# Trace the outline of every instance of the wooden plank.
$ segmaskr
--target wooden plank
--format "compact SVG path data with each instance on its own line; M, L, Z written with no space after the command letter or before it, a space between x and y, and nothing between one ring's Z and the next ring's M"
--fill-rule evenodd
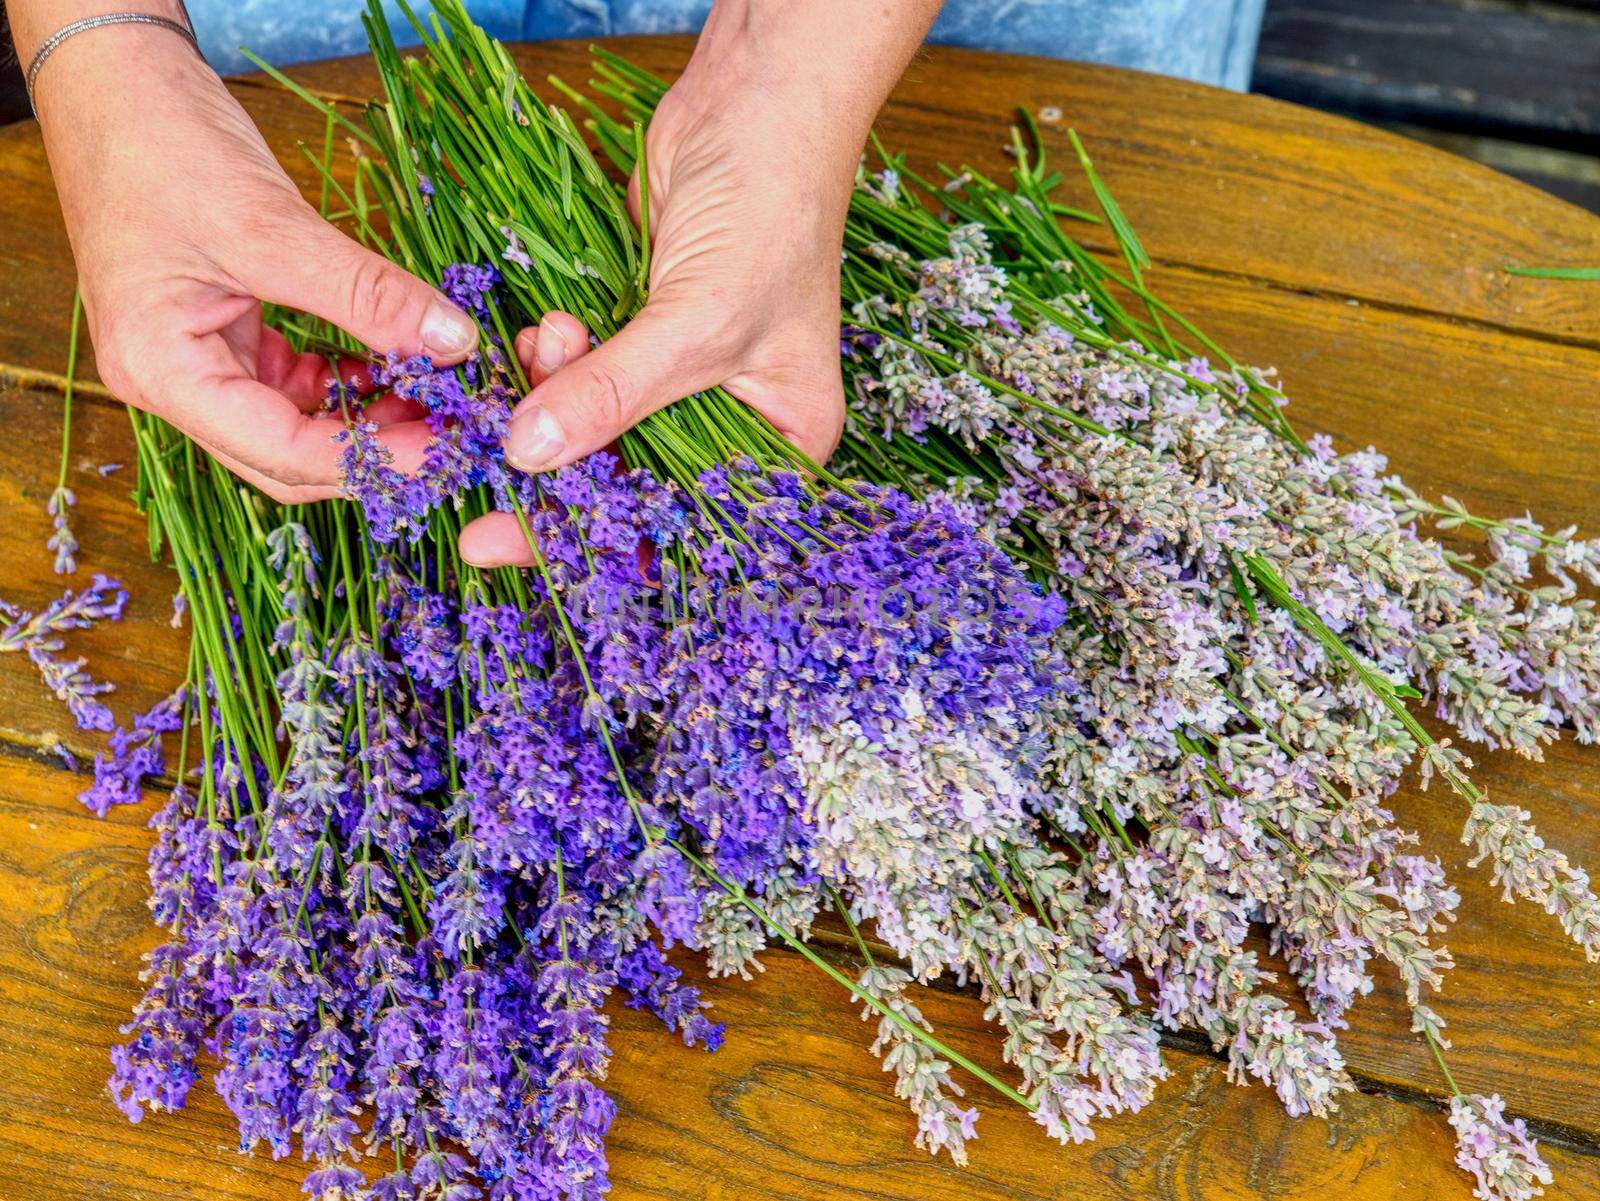
M1047 132L1051 152L1072 178L1065 194L1080 205L1092 202L1071 167L1064 125L1075 124L1158 261L1407 311L1432 312L1546 338L1600 345L1600 309L1589 292L1566 283L1510 278L1501 269L1506 263L1600 263L1600 221L1540 191L1369 127L1284 104L1115 69L942 48L929 50L909 71L880 123L887 144L908 149L925 169L939 159L1002 172L1006 120L1016 105L1059 107L1066 116ZM35 126L25 123L0 131L0 172L10 181L8 219L0 230L0 365L59 372L71 292L68 249ZM264 85L241 84L235 90L297 178L309 186L312 173L293 149L296 138L320 145L321 124L298 100ZM530 78L586 76L587 49L572 42L514 48ZM295 68L308 83L358 100L373 93L376 80L363 60ZM612 44L664 73L682 62L689 44L682 38L634 38ZM1088 240L1104 246L1104 235L1091 228Z
M1220 1062L1188 1051L1168 1051L1173 1076L1147 1111L1102 1124L1097 1140L1074 1149L1052 1146L1021 1110L972 1091L982 1115L969 1169L931 1160L912 1145L913 1125L866 1046L868 1034L846 997L794 956L778 952L755 982L711 983L706 991L731 1035L716 1055L684 1049L649 1019L617 1005L612 1011L617 1054L610 1080L621 1108L610 1142L617 1200L752 1197L809 1201L820 1196L898 1201L1058 1198L1069 1195L1172 1200L1250 1196L1388 1198L1407 1195L1466 1201L1471 1184L1451 1166L1450 1131L1435 1107L1356 1093L1330 1122L1288 1119L1262 1089L1230 1087ZM153 942L143 911L143 856L151 838L135 813L100 822L76 807L70 774L0 756L0 902L15 919L0 924L0 1169L7 1201L85 1201L110 1195L129 1201L268 1201L298 1197L298 1162L236 1157L230 1119L207 1086L197 1087L190 1110L129 1125L113 1110L103 1088L107 1049L136 994L137 957ZM920 998L928 1015L957 1048L995 1067L994 1040L971 997L927 990ZM1565 1196L1600 1196L1600 1157L1550 1144L1545 1148Z
M1545 4L1533 5L1490 0L1275 0L1267 6L1252 83L1255 92L1351 114L1589 149L1600 149L1600 14Z
M907 72L878 123L885 143L928 168L938 161L1003 173L1008 124L1018 106L1061 109L1060 122L1044 126L1050 152L1067 175L1070 202L1092 207L1092 197L1076 175L1065 127L1075 126L1150 251L1158 260L1411 310L1436 312L1551 337L1600 344L1600 308L1588 297L1508 278L1499 268L1506 262L1600 262L1600 221L1491 170L1470 166L1364 124L1270 100L1116 68L928 46ZM511 47L528 78L538 80L553 72L575 81L588 77L588 50L583 44L554 42ZM363 98L374 93L375 75L363 59L296 67L294 77L335 94ZM611 38L606 44L671 77L687 55L687 38Z
M1600 214L1600 157L1560 149L1413 125L1385 123L1387 127L1406 136L1487 165L1597 214Z
M80 397L75 406L70 483L79 496L72 523L81 546L79 571L66 577L53 574L44 544L52 527L43 507L56 480L59 458L61 399L58 394L0 386L0 417L7 434L0 442L0 508L10 517L0 528L0 561L8 566L0 581L0 598L35 611L60 595L64 588L82 586L96 570L121 581L129 588L130 602L122 622L70 634L66 654L88 656L91 674L115 682L118 689L106 698L122 721L166 696L180 682L189 636L170 625L175 576L150 562L145 522L131 502L133 446L128 421L120 405ZM21 654L0 655L0 740L42 751L62 744L78 755L90 755L104 744L102 738L77 731L64 709L45 690L31 664ZM130 466L102 479L97 467L111 462Z

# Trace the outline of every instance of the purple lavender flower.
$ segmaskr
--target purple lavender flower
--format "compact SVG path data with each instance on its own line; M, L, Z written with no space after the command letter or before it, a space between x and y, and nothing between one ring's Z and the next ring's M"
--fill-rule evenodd
M433 1050L429 1067L437 1082L442 1113L449 1126L449 1133L471 1148L497 1138L506 1119L505 1100L515 1073L507 1045L510 1026L502 1009L504 1000L498 976L475 966L453 972L443 983L440 1008L432 1015L428 1033Z
M28 657L38 669L45 685L66 707L81 730L110 731L116 723L110 708L95 698L114 689L112 683L94 680L83 669L86 659L63 660L58 658L43 644L34 644L27 649Z
M432 1150L418 1158L410 1173L410 1197L417 1201L475 1201L483 1194L471 1181L467 1162L462 1156L449 1152ZM394 1197L407 1195L402 1193L393 1193Z
M480 324L487 327L490 323L488 303L490 295L502 278L498 269L488 264L458 263L446 267L442 279L442 288L453 303L475 317Z
M302 1186L303 1191L314 1201L353 1201L366 1195L366 1177L360 1169L350 1165L337 1163L325 1165L308 1174Z
M504 919L504 891L494 873L485 867L483 848L472 834L464 833L456 838L446 856L449 869L430 906L428 914L440 947L453 957L469 963L474 952L492 941L501 929Z
M721 1046L725 1033L724 1024L710 1020L706 1015L707 1002L702 1001L698 988L682 982L682 973L667 961L658 944L647 937L628 950L618 952L612 970L627 995L629 1007L646 1009L660 1019L668 1029L678 1033L687 1046L703 1045L710 1052Z
M370 536L383 545L405 536L425 533L429 514L445 503L458 503L467 491L485 483L502 492L513 486L503 462L501 445L510 411L517 399L495 350L487 357L475 355L456 367L436 369L426 357L404 358L392 355L373 370L375 383L420 406L432 435L418 473L409 476L393 466L391 455L378 438L376 425L356 417L341 435L346 444L340 458L344 493L363 508Z
M444 689L454 683L458 673L462 646L459 622L454 603L414 583L404 587L396 623L397 640L402 662L413 678L435 689Z
M69 589L44 609L36 613L23 610L0 599L0 616L10 621L0 632L0 652L24 649L28 644L57 636L69 630L87 628L102 620L117 621L126 607L127 595L121 583L97 572L88 586L75 590Z
M184 970L185 953L180 946L167 942L149 954L146 967L147 991L135 1008L133 1020L121 1029L130 1041L112 1048L111 1093L118 1107L131 1121L138 1122L146 1110L174 1110L183 1106L198 1074L195 1062L205 1027L198 980Z
M159 776L166 769L161 737L181 729L185 707L185 690L181 688L146 712L135 716L131 729L117 727L111 734L109 755L97 754L94 761L94 783L79 794L79 800L97 816L104 817L112 807L140 803L145 782Z
M371 1107L374 1140L409 1143L408 1132L417 1114L422 1111L423 1083L420 1073L430 1053L425 1035L425 1017L420 1005L413 1000L387 1007L368 1029L367 1052L361 1068L362 1100Z
M85 659L67 660L57 657L64 644L63 635L68 631L87 628L103 620L119 621L128 597L120 583L97 573L86 588L66 591L43 610L32 613L0 599L0 618L8 622L0 632L0 653L23 651L38 669L47 687L66 705L80 729L108 731L116 724L110 709L96 698L114 688L110 683L96 681L83 670Z
M291 1132L300 1110L302 1082L294 1070L298 1037L315 1013L316 986L312 942L294 918L300 903L299 893L274 880L261 878L260 866L241 861L233 865L219 902L234 953L247 948L252 952L233 983L225 1013L212 1036L211 1045L220 1062L214 1085L237 1119L241 1151L248 1151L264 1140L276 1159L290 1152Z
M359 1130L354 1118L357 1109L352 1093L354 1049L350 1037L339 1024L336 1012L324 1002L326 1018L304 1041L292 1067L303 1084L296 1103L294 1130L300 1135L303 1157L322 1165L307 1178L303 1189L315 1199L339 1201L344 1191L364 1182L359 1172L347 1161L354 1156L353 1142Z
M541 916L532 933L538 935L550 954L535 980L548 1071L542 1087L538 1176L555 1196L581 1201L602 1196L609 1188L604 1139L615 1114L615 1104L600 1086L611 1057L606 1039L609 1023L600 1009L616 977L590 962L599 933L580 893L561 892Z

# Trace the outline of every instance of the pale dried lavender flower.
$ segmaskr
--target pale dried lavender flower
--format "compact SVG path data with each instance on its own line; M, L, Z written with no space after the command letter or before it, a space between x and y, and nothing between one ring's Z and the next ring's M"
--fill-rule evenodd
M1458 1095L1451 1100L1449 1121L1457 1133L1456 1163L1475 1178L1477 1186L1473 1194L1482 1201L1528 1201L1544 1193L1542 1186L1552 1183L1551 1172L1540 1156L1536 1143L1528 1136L1523 1119L1506 1120L1503 1100L1497 1095Z
M1495 805L1482 800L1473 806L1461 840L1475 848L1474 867L1485 859L1491 860L1493 882L1502 886L1504 899L1519 897L1539 905L1561 922L1563 928L1593 962L1600 961L1600 900L1591 886L1587 872L1571 864L1563 853L1549 848L1531 823L1531 815L1518 807Z
M871 1048L882 1060L884 1071L895 1074L895 1094L909 1103L919 1122L916 1144L934 1154L945 1149L957 1165L966 1164L965 1142L974 1136L978 1110L958 1105L951 1097L964 1095L951 1076L950 1065L912 1031L916 1028L931 1033L932 1026L905 993L912 977L901 968L869 963L856 981L859 992L891 1011L896 1017L887 1016L871 1004L864 1005L862 1020L878 1019L877 1034Z

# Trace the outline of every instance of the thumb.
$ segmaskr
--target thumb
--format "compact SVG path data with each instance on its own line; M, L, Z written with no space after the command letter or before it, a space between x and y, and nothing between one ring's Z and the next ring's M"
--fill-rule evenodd
M567 346L564 365L537 387L514 409L505 438L506 456L513 466L530 473L554 470L601 449L650 414L679 399L719 382L715 363L684 329L682 322L655 315L648 306L616 335L580 358L581 347ZM541 362L548 369L558 365Z
M346 236L307 205L293 213L279 243L285 251L264 261L256 277L241 276L241 282L262 299L304 311L334 323L377 352L424 353L439 363L457 363L478 347L478 328L474 321L436 289Z

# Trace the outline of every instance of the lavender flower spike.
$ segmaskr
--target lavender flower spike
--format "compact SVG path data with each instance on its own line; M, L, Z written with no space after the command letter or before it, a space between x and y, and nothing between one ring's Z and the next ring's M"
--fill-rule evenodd
M1489 1096L1457 1094L1451 1101L1449 1122L1457 1131L1457 1164L1478 1182L1473 1195L1483 1201L1528 1201L1544 1193L1542 1186L1552 1183L1551 1172L1540 1156L1536 1144L1528 1137L1525 1124L1521 1118L1507 1121L1504 1115L1504 1103L1497 1093Z
M75 492L63 485L53 490L47 504L47 512L53 521L53 532L47 543L47 548L55 553L54 570L59 574L69 574L75 571L77 566L75 556L79 546L71 528L69 511L76 503Z

